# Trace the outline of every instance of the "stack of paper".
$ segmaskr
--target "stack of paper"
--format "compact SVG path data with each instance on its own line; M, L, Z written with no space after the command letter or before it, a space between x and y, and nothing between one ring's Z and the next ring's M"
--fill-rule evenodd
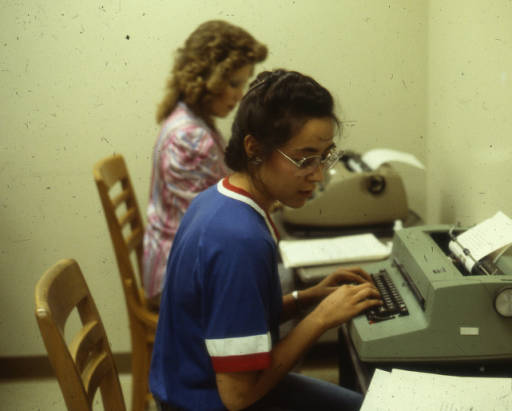
M360 411L434 411L508 411L512 410L512 378L472 377L459 377L394 369L390 372L376 369Z
M279 242L279 247L284 266L288 268L341 263L348 262L357 262L378 260L386 258L390 255L391 249L391 244L385 245L378 240L373 234L360 234L330 238L312 239L290 240L283 240Z

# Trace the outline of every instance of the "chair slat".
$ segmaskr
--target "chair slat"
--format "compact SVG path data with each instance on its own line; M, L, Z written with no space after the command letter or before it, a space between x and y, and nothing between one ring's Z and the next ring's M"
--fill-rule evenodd
M131 191L130 192L129 188L124 188L123 191L118 194L113 198L111 200L112 203L115 209L116 208L120 205L118 204L120 204L125 201L130 197Z
M127 246L128 250L132 250L139 245L142 240L143 235L143 231L141 227L137 227L137 228L133 230L127 238L126 241Z
M120 227L123 227L128 223L132 221L136 218L136 211L134 208L130 208L132 209L129 209L118 219Z
M83 381L89 400L89 404L92 404L95 394L103 379L107 374L111 370L112 366L106 353L102 352L96 354L88 363L86 367L83 372L82 377Z
M74 360L79 371L82 372L89 357L89 352L94 351L103 338L103 331L98 321L94 320L87 323L84 326L75 337L70 345L70 350L73 360Z

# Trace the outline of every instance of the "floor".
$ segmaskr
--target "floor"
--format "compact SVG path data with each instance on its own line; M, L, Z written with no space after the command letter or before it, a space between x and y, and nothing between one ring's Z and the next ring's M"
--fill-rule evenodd
M0 395L1 409L5 411L67 411L57 382L53 379L27 380L20 380L0 381ZM303 360L297 370L306 375L326 380L335 383L338 381L338 370L335 344L324 343L314 347ZM126 401L129 405L131 389L131 379L129 374L121 374L120 379ZM100 398L95 398L95 410L103 410ZM148 411L155 411L156 407L152 406Z

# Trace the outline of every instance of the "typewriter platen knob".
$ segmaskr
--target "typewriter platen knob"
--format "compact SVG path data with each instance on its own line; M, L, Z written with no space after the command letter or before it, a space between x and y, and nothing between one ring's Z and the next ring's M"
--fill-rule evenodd
M374 195L377 195L382 193L386 187L386 181L385 177L379 174L372 174L367 178L366 185L367 183L367 188L370 193Z
M496 295L494 302L495 309L501 316L506 317L512 317L512 287L505 287L500 290Z

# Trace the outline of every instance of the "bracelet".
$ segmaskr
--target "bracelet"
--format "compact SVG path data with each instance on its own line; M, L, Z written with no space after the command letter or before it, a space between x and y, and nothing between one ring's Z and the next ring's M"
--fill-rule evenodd
M298 311L300 311L299 299L298 290L293 290L291 294L294 300L297 312Z

